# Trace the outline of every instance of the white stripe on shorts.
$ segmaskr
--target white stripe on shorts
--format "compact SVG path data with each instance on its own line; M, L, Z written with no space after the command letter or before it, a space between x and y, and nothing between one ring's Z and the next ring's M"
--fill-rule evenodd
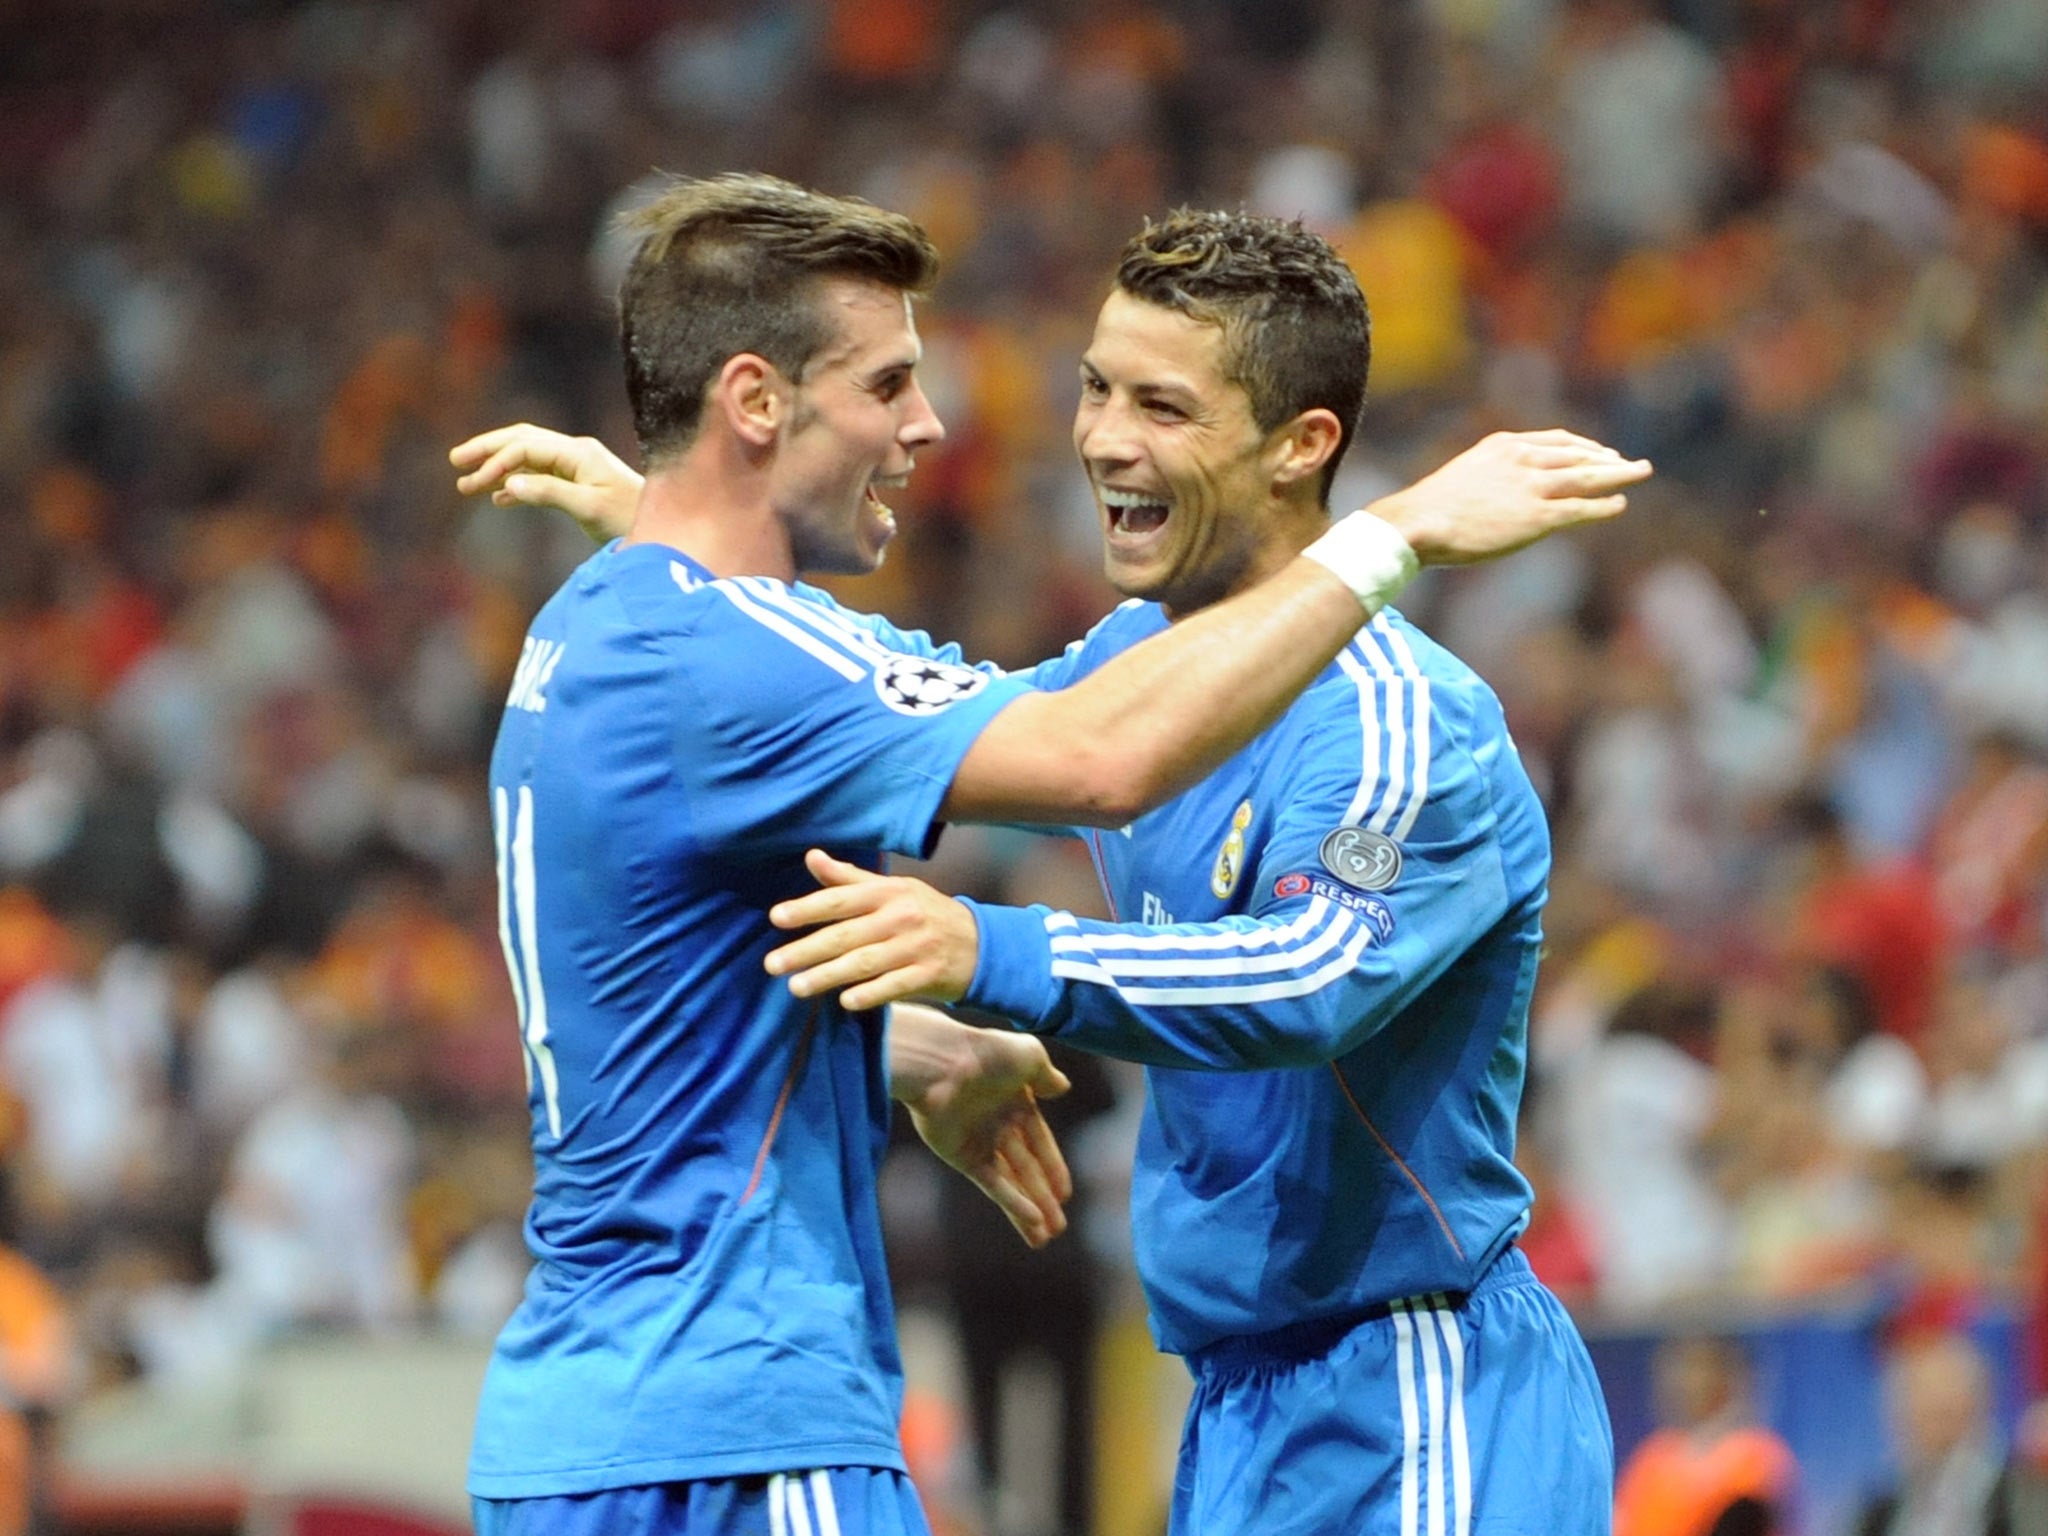
M771 1536L786 1536L787 1531L784 1490L786 1474L770 1474L767 1491L767 1500L770 1519Z
M1457 1316L1441 1293L1399 1300L1390 1305L1397 1332L1397 1374L1400 1390L1404 1438L1401 1533L1407 1536L1470 1536L1472 1519L1471 1458L1465 1403L1465 1357ZM1411 1342L1420 1359L1424 1393L1418 1399L1415 1360L1410 1357ZM1426 1476L1417 1463L1426 1455ZM1427 1403L1426 1430L1421 1409ZM1449 1461L1448 1491L1444 1472Z
M833 1493L828 1474L824 1469L811 1471L809 1481L817 1517L819 1536L842 1536Z
M803 1495L803 1484L799 1477L785 1477L783 1481L786 1502L790 1525L791 1536L814 1536L812 1523Z
M1445 1416L1442 1373L1436 1329L1429 1316L1410 1302L1411 1316L1417 1323L1416 1333L1424 1371L1428 1419L1427 1442L1427 1476L1428 1536L1446 1536L1444 1497L1445 1490L1443 1445Z
M1433 1311L1450 1366L1450 1423L1454 1510L1453 1536L1471 1536L1471 1462L1464 1397L1464 1350L1457 1315L1443 1304L1443 1298L1439 1296Z
M1410 1347L1415 1339L1415 1327L1403 1303L1396 1302L1391 1310L1397 1336L1397 1371L1403 1427L1403 1454L1401 1488L1401 1536L1418 1536L1419 1407L1415 1387L1415 1371Z

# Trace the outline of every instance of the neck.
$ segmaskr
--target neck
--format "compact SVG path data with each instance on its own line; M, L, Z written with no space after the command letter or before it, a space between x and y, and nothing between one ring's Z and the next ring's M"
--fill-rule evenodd
M1206 601L1187 605L1164 604L1170 621L1177 621L1214 604L1249 590L1281 571L1330 526L1330 514L1319 502L1277 503L1264 514L1264 531L1243 566L1230 583Z
M717 577L760 575L791 582L797 574L788 535L770 500L766 458L748 452L746 446L708 425L683 454L648 472L625 544L660 544L687 554Z

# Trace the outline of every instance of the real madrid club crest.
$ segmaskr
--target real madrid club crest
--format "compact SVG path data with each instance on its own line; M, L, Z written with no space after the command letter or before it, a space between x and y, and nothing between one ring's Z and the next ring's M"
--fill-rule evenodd
M1219 898L1227 898L1235 888L1243 868L1245 856L1245 831L1253 817L1252 803L1246 799L1239 805L1232 818L1231 828L1222 845L1212 870L1210 885L1213 894Z

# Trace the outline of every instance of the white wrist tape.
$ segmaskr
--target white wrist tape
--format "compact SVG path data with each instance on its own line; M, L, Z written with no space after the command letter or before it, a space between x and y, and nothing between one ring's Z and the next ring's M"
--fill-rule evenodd
M1351 589L1369 615L1391 602L1419 571L1420 561L1404 536L1389 523L1361 509L1338 520L1329 530L1303 550L1304 555L1327 568Z

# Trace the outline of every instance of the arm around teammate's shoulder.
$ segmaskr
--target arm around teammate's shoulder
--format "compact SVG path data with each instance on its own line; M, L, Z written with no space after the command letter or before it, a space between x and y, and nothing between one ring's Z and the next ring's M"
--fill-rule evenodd
M1428 477L1347 519L1264 582L1182 619L1063 690L1020 697L995 716L962 761L941 811L947 819L1121 826L1198 782L1274 721L1421 564L1462 564L1517 549L1556 530L1614 516L1626 507L1624 488L1648 477L1649 467L1568 432L1494 433Z

